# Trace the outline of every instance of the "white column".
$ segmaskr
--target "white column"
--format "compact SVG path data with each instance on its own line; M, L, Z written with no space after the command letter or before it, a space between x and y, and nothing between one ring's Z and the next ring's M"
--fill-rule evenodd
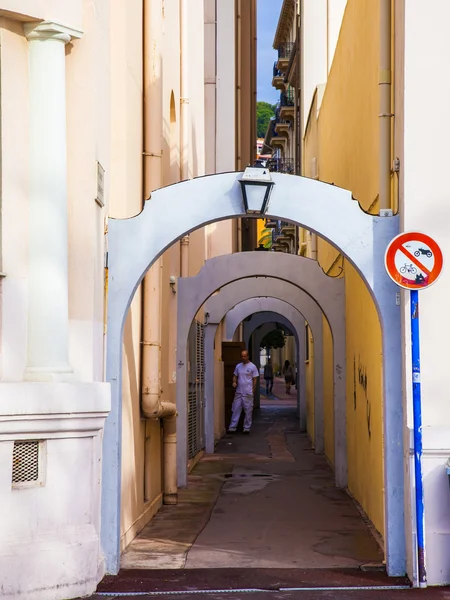
M44 381L67 378L72 371L68 361L68 220L67 197L66 99L65 46L73 37L80 37L80 32L49 22L23 24L29 44L29 231L28 346L26 379Z

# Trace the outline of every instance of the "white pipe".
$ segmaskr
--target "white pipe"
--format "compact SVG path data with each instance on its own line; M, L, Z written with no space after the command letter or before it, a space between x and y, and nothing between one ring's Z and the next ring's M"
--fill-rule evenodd
M242 96L241 92L242 86L242 32L242 11L241 0L237 0L236 5L236 67L236 143L236 170L239 171L242 169L242 139L241 132L242 104Z
M180 81L181 87L180 108L181 130L181 142L180 146L181 150L181 181L191 178L189 155L190 119L189 77L189 46L188 29L189 7L189 0L180 0L180 29L181 37L180 42L181 66L181 74Z
M380 0L379 4L380 8L380 40L379 73L379 210L391 208L391 120L392 116L391 109L391 0Z
M177 504L177 480L176 473L177 447L176 424L176 415L163 418L163 460L164 482L163 500L164 504L171 505Z
M189 277L189 236L186 236L181 239L180 245L181 243L181 267L180 271L181 277Z
M189 66L188 21L189 13L188 0L180 0L180 95L181 93L180 102L180 171L181 181L191 178L189 155L190 127L190 109L189 86ZM181 277L187 277L189 273L188 269L189 249L189 236L185 236L181 241Z
M163 418L164 436L163 446L164 456L164 488L163 497L165 503L177 504L177 489L176 452L171 451L176 444L176 407L173 403L161 401L161 323L162 301L162 258L153 265L144 279L143 286L142 353L142 382L141 405L144 416L151 419ZM162 0L145 0L143 7L143 73L144 95L143 117L144 121L143 178L144 199L150 198L153 190L162 187L162 118L163 110L162 91L161 44L162 20ZM166 437L170 444L166 443Z

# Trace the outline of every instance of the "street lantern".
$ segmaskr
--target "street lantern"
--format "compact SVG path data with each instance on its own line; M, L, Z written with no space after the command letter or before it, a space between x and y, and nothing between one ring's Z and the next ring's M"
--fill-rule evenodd
M271 193L274 183L272 180L270 172L267 168L259 167L247 167L242 177L239 181L241 185L242 192L245 211L248 214L264 214L267 209Z

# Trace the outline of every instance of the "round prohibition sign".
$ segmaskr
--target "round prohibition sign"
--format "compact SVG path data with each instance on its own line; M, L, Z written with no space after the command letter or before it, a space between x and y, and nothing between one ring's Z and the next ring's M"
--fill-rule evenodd
M443 265L443 256L439 245L428 235L418 232L407 232L396 236L390 243L385 254L385 265L387 273L396 284L406 289L425 289L434 283L441 274Z

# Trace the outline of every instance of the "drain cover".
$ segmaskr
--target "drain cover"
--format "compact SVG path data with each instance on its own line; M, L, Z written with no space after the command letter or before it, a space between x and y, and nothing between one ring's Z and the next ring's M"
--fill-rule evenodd
M273 477L273 476L269 474L259 473L227 473L222 476L225 478L239 478L260 477L264 477L269 478Z

